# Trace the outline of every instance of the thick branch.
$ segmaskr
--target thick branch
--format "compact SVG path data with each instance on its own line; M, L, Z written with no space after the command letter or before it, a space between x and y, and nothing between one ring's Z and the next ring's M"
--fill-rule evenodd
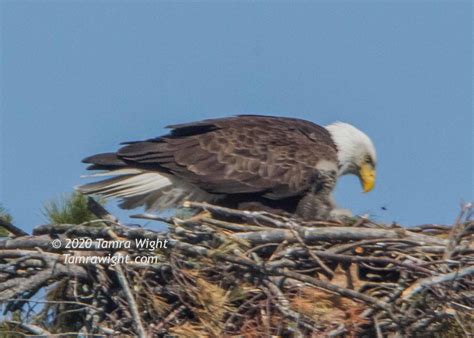
M303 227L299 229L299 234L307 243L323 241L355 241L369 239L380 239L381 242L384 239L393 239L404 238L417 241L419 245L430 244L445 245L447 241L442 239L425 235L410 232L406 230L373 229L369 228L337 227L321 227L315 228ZM274 230L254 232L240 233L233 234L233 236L246 240L255 245L270 243L277 243L287 241L294 244L297 240L290 230L274 229Z

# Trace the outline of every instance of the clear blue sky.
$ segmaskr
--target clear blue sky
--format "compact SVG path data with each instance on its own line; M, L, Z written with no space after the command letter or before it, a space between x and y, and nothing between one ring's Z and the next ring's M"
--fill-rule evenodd
M472 44L472 10L470 1L336 2L274 3L266 2L200 3L83 1L69 2L1 1L1 170L0 201L13 214L17 225L29 229L45 221L40 211L43 203L66 192L79 183L85 166L79 162L87 155L116 149L119 142L154 137L163 133L165 125L193 120L247 113L294 116L325 124L338 120L350 122L367 132L376 144L379 160L377 187L372 193L363 194L356 177L345 177L338 184L336 197L339 204L360 214L369 213L376 219L387 222L397 221L409 225L432 222L451 223L458 213L461 200L473 200Z

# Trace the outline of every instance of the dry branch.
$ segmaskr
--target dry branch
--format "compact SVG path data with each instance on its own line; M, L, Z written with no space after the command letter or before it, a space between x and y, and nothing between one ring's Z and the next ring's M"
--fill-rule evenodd
M26 236L29 234L1 217L0 218L0 227L4 228L6 230L14 236Z

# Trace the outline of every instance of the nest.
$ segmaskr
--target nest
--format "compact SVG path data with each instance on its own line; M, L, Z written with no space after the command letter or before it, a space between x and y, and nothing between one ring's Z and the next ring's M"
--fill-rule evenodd
M168 232L159 232L123 225L96 205L93 209L100 218L82 225L52 224L37 227L32 236L23 235L0 241L0 297L7 320L3 322L0 331L48 335L57 333L125 335L145 337L170 335L187 337L214 336L330 336L437 336L456 337L473 335L474 279L474 258L472 208L465 205L455 226L426 225L408 229L393 225L389 226L375 223L365 218L355 218L344 223L328 222L304 222L268 213L241 211L200 203L188 203L187 207L196 211L193 216L162 219L148 215L140 217L168 223ZM120 247L110 247L110 243L130 243Z

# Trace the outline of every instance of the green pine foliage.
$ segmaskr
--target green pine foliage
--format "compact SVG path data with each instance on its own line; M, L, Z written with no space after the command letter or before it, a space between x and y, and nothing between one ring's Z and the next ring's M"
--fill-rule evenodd
M0 219L8 223L12 223L13 219L12 217L4 207L0 204ZM9 232L5 229L0 226L0 237L5 237L9 235Z
M87 197L77 192L72 192L74 193L64 195L60 198L46 203L42 211L43 214L49 222L59 224L79 224L96 219L96 217L88 208L87 201Z
M12 223L13 219L11 215L8 212L3 206L4 205L0 204L0 219L4 220L5 222Z

